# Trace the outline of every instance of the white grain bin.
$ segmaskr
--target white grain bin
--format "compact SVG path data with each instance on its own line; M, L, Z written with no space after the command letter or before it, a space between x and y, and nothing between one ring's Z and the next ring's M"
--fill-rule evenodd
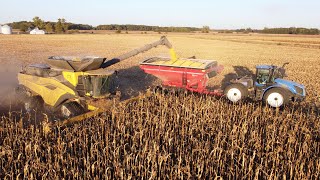
M45 31L41 30L40 30L37 28L33 29L31 32L30 30L30 34L45 34Z
M2 34L12 34L12 30L10 26L6 25L5 25L1 27L1 30Z

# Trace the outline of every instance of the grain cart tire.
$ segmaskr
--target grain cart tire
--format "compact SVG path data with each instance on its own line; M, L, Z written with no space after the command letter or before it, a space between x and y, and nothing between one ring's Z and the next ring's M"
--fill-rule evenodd
M225 88L224 93L228 100L229 100L234 103L236 103L246 98L247 98L248 94L248 90L246 89L244 85L240 84L232 84L230 85L229 85Z
M44 107L44 103L43 99L39 96L31 96L26 98L25 99L24 104L24 108L26 112L32 112L30 111L35 110L42 111Z
M265 93L265 94L263 98L264 102L265 102L270 106L276 108L278 108L288 103L289 99L286 90L279 88L273 88L269 90Z
M69 118L85 113L85 112L84 108L78 103L73 101L72 102L68 102L64 103L60 106L60 111L61 115L65 118Z

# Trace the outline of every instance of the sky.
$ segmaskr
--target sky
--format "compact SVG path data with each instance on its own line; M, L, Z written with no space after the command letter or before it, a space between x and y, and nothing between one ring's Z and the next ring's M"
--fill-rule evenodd
M23 20L32 21L33 17L37 16L46 21L57 21L58 18L65 18L67 22L86 24L96 26L102 24L136 24L166 26L180 26L197 27L208 26L212 29L233 29L248 28L261 29L265 27L297 27L320 28L320 0L220 0L160 0L156 1L148 0L82 0L57 0L51 1L41 0L0 0L0 24Z

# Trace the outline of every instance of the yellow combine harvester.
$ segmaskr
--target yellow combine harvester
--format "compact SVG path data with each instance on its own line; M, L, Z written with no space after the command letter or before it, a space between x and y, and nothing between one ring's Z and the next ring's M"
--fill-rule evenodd
M113 101L116 98L120 98L114 88L115 71L105 69L106 67L151 49L160 45L165 45L170 49L171 59L175 60L177 58L172 46L164 35L160 40L129 52L107 61L106 58L96 57L61 57L55 56L49 57L47 64L33 64L26 67L18 74L19 87L17 89L25 95L24 107L27 112L36 109L41 109L45 107L56 114L60 114L64 118L69 119L67 122L75 121L90 117L108 108L96 107L91 104L92 100L98 99L109 100Z

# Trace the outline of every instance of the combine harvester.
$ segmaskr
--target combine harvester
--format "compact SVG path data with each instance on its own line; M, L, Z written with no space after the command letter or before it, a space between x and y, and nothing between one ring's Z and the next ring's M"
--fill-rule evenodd
M305 95L305 91L303 86L296 83L278 79L283 69L272 66L261 66L257 71L257 77L263 76L268 79L265 84L258 83L259 78L254 79L244 78L238 79L230 82L225 91L218 89L212 90L207 87L207 81L222 71L223 67L218 65L217 61L209 60L178 58L170 42L163 36L160 40L129 52L110 60L98 57L86 57L82 58L70 57L61 57L53 56L48 59L48 64L35 64L25 67L18 75L19 86L18 89L25 97L24 106L26 111L30 111L37 108L41 110L44 106L52 112L59 114L65 119L59 123L65 125L91 117L107 110L119 100L119 96L114 89L113 81L116 75L115 71L105 69L108 67L143 52L147 51L160 45L164 45L170 49L170 58L158 57L149 58L140 63L140 68L145 72L153 75L161 79L164 86L175 87L202 94L221 96L225 93L228 99L234 102L237 102L247 97L259 97L256 99L262 99L268 94L267 100L270 105L274 107L278 107L284 104L290 98L303 99ZM103 106L93 106L91 102L99 100L105 101L108 103L99 103ZM137 97L121 103L128 102L138 98ZM270 103L273 100L279 103ZM282 97L286 99L280 102Z

